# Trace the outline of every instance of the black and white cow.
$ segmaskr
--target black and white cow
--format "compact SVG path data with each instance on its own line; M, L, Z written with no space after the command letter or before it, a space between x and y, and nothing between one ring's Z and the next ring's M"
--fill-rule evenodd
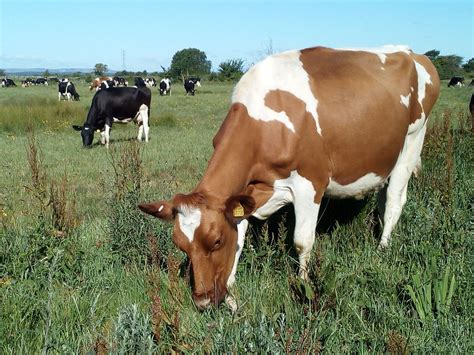
M147 78L145 78L144 81L147 87L150 88L155 87L157 86L155 78L151 77Z
M160 94L161 96L169 94L171 97L171 80L168 78L164 78L160 80L159 88Z
M455 86L461 87L464 86L464 77L459 77L455 76L451 78L448 84L448 87Z
M146 83L144 79L140 77L135 77L134 82L135 82L135 86L138 87L147 87Z
M184 87L186 91L186 95L191 94L193 97L195 94L195 88L196 86L199 87L201 86L200 82L200 78L189 78L184 80Z
M33 80L29 78L25 78L27 79L21 81L21 86L24 87L28 87L32 85L33 85Z
M107 81L102 81L99 87L99 89L103 90L104 89L108 89L116 86L116 84L114 80L105 80Z
M469 85L470 86L474 86L474 79L472 79Z
M145 87L134 88L130 87L116 87L106 90L101 90L97 92L93 98L91 106L86 120L83 126L72 126L76 130L81 131L81 134L84 147L90 147L93 141L94 131L101 130L101 143L109 147L110 135L110 131L114 122L121 123L127 123L133 121L139 125L138 140L142 140L143 132L145 135L145 141L148 142L149 138L149 118L151 103L151 91Z
M474 93L473 95L472 93L470 102L469 106L469 110L471 114L471 117L474 121Z
M115 82L115 86L117 87L119 86L123 86L127 87L128 86L128 82L122 77L115 76L114 78L113 76L113 81Z
M80 96L77 92L75 88L74 84L67 79L62 79L58 84L58 100L64 99L68 101L73 101L71 100L79 101Z
M2 78L1 85L3 87L16 87L16 85L12 79L4 78L3 80Z
M37 85L43 85L48 86L48 82L46 78L37 78L36 80L35 78L34 84Z

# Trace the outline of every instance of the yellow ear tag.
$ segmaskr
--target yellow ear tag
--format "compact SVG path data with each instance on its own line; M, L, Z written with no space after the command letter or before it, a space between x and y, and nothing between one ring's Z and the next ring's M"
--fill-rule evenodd
M244 215L244 209L243 207L240 203L234 208L233 212L233 216L236 217L243 217Z

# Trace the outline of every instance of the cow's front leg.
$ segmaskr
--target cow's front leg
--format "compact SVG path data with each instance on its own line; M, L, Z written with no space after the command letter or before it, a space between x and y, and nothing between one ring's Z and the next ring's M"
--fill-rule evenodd
M235 256L234 263L231 273L227 281L227 286L228 292L235 282L235 276L237 269L238 262L243 249L245 238L246 232L248 228L248 220L245 219L238 223L237 228L238 236L237 241L236 252ZM237 304L234 298L228 293L225 299L226 304L231 308L232 312L235 312L237 309Z
M107 149L108 147L109 149L110 136L111 126L107 124L105 124L104 137L104 141Z
M294 243L299 259L299 277L305 280L308 280L308 263L315 240L315 234L321 198L316 199L316 191L313 186L312 182L302 177L299 180L295 185L292 190L294 198L295 222L294 239ZM318 196L322 196L322 194L318 194Z

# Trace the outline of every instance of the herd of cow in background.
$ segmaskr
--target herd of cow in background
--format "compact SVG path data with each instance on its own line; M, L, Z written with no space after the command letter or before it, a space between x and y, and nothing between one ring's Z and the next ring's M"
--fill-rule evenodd
M143 131L145 134L145 140L148 141L149 123L149 113L151 98L151 89L158 86L160 96L171 95L171 89L172 83L170 78L164 77L158 84L155 78L151 77L145 78L135 77L133 86L129 87L129 83L125 78L117 76L105 76L96 78L89 84L89 90L97 92L93 99L86 122L83 126L72 126L77 130L81 131L84 146L90 146L92 143L93 131L101 130L101 143L109 146L110 132L113 122L129 123L133 121L139 125L138 139L141 140ZM79 101L80 96L75 87L74 83L67 78L60 79L55 77L49 79L40 77L41 78L27 78L21 81L21 86L26 87L38 85L49 86L48 81L58 83L58 100ZM184 80L183 84L187 95L195 96L196 88L201 86L200 77L191 77ZM453 76L448 83L448 87L461 87L465 85L465 77ZM2 78L1 87L16 87L15 82L9 78ZM470 99L469 110L474 120L474 93ZM113 89L109 95L98 95L99 91L108 90ZM474 86L473 78L468 86ZM117 90L120 88L127 88L128 90ZM89 136L89 129L92 134ZM129 103L124 104L125 100Z
M128 87L129 83L125 78L116 76L115 77L105 76L96 78L89 84L89 90L95 90L108 89L114 87ZM159 92L162 96L167 95L171 96L171 79L167 77L163 78L158 84L155 78L151 77L147 78L136 77L134 81L135 87L146 87L151 88L159 86ZM49 81L58 83L59 99L74 100L79 100L80 95L76 91L73 84L69 79L65 78L60 79L56 78L50 78ZM201 86L201 79L198 77L192 77L184 80L183 84L187 95L195 96L196 88ZM48 86L49 84L47 78L27 78L21 81L21 87L27 87L41 85ZM13 80L8 78L3 78L1 81L1 87L15 87L17 86Z

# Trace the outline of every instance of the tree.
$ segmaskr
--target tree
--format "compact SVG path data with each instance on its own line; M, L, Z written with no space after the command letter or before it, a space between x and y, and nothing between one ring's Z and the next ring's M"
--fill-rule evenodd
M433 62L433 63L437 69L439 75L441 79L448 79L453 76L462 74L461 64L462 62L462 57L455 55L449 55L445 56L438 56Z
M0 77L5 77L6 75L6 73L4 69L0 69Z
M447 79L455 75L460 75L462 72L461 65L462 61L462 57L455 55L440 55L440 50L432 49L424 54L432 61L436 68L441 79Z
M221 79L226 80L235 80L240 78L243 74L244 70L243 68L244 60L240 59L230 59L219 64L219 70L218 68L220 80Z
M44 79L45 78L48 78L50 75L50 73L48 69L46 69L43 74Z
M188 74L195 75L199 75L206 74L210 73L211 65L211 61L207 60L206 53L196 48L187 48L189 49L184 49L177 52L173 56L170 68L170 73L172 77L177 77Z
M441 52L435 49L431 50L423 54L425 55L432 61L434 61L439 55L440 53Z
M100 63L96 63L94 69L94 74L97 76L104 76L104 75L107 71L108 70L108 66L106 64Z
M472 59L469 59L467 63L466 63L462 66L465 71L468 72L474 72L474 58L470 58Z

